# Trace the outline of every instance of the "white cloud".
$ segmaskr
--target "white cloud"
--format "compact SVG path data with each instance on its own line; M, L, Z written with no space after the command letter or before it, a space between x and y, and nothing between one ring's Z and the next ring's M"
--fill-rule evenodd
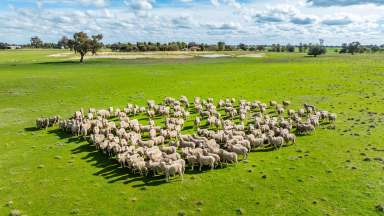
M136 10L141 11L151 10L153 7L152 3L154 2L151 0L125 0L124 3L132 9Z
M384 5L384 0L308 0L306 1L314 6L326 7L335 6L343 6L358 5L367 4Z
M36 2L38 7L27 8L18 6L0 10L0 41L27 43L31 36L38 35L45 41L55 42L63 35L71 36L74 32L84 31L90 34L103 33L105 42L148 41L159 41L163 42L178 40L215 43L219 40L235 44L242 42L253 43L282 43L317 42L317 38L324 38L327 44L340 44L349 40L358 40L364 43L374 43L383 44L384 22L383 7L371 5L359 5L344 7L314 7L303 4L306 0L295 1L295 4L286 5L286 0L271 0L268 6L259 1L253 2L226 0L211 0L212 4L205 4L198 1L193 1L187 4L178 0L174 0L172 6L164 5L164 2L149 0L127 0L116 7L116 2L108 0L97 1L83 0L41 0Z
M346 25L351 24L353 22L352 19L347 16L343 16L345 17L336 17L324 19L321 23L327 25L331 26Z

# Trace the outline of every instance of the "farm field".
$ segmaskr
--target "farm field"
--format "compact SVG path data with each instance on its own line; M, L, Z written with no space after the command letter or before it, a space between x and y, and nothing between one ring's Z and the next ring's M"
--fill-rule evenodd
M236 215L240 212L246 215L379 215L375 205L384 205L384 63L382 54L343 55L329 54L317 58L307 57L302 54L266 54L258 58L242 57L242 53L236 53L237 58L201 58L112 59L104 58L87 59L84 65L65 56L51 56L63 52L59 50L16 50L18 51L0 51L0 215L8 215L12 209L18 209L25 215L179 215ZM281 101L285 99L292 101L292 107L297 108L306 102L338 114L335 130L320 127L313 135L298 137L296 144L273 151L250 152L248 161L222 169L199 172L187 172L182 182L177 176L168 184L161 177L147 178L132 175L84 141L59 132L57 127L41 130L34 130L36 117L58 115L68 117L81 107L124 107L128 102L144 105L147 99L161 100L166 96L178 97L184 95L192 100L194 96L221 98L231 97L260 100L264 102L271 100ZM192 118L186 124L192 126Z

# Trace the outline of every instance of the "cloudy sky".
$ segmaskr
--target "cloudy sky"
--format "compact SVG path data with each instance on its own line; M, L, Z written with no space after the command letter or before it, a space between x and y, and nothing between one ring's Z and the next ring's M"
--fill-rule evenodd
M384 0L1 0L0 9L0 41L14 43L27 43L30 37L36 35L46 41L55 42L63 35L71 36L74 32L84 31L90 34L103 33L105 42L166 41L191 41L213 43L223 41L229 44L248 43L253 44L290 43L309 42L316 43L320 37L329 45L338 45L344 42L358 40L365 44L384 44Z

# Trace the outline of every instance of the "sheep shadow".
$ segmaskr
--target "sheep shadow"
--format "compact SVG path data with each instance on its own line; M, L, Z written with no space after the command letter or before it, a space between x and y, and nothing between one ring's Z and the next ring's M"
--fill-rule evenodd
M114 158L109 158L108 156L97 150L96 150L94 146L87 144L81 145L71 150L72 154L88 153L81 158L93 166L100 169L92 175L104 177L108 183L113 183L120 182L124 184L132 184L138 181L139 185L134 185L131 187L156 186L165 183L164 176L141 176L137 174L133 174L126 168L122 168L117 162Z
M42 129L40 129L36 127L28 127L23 129L25 130L23 131L29 132L33 132L41 130Z
M74 136L69 133L65 132L58 128L55 129L53 129L46 132L49 134L54 134L60 138L61 139L65 139L67 140L66 143L77 143L77 144L81 143L85 141L85 138L81 136Z

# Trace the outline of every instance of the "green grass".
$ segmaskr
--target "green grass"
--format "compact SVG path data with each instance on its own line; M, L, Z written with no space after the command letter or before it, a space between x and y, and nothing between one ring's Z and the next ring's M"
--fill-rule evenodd
M88 61L84 64L58 60L46 56L60 51L44 50L30 51L0 51L0 215L8 215L13 207L29 215L177 215L181 210L188 215L235 215L240 207L246 215L378 215L375 205L384 203L384 164L377 160L363 161L364 157L384 157L384 126L384 68L383 55L341 55L331 54L315 58L305 57L301 54L268 54L266 58L179 59L139 60L113 60L103 59ZM209 97L233 97L262 100L262 101L290 99L296 107L306 102L339 114L335 130L319 129L312 135L298 138L297 144L276 151L251 153L248 162L225 168L186 175L183 183L177 178L166 184L160 178L150 179L130 175L86 143L59 133L56 128L34 132L34 122L37 117L59 114L66 117L79 108L116 106L123 107L127 102L144 104L147 99L159 100L166 96L180 97L179 95ZM13 204L7 205L10 200Z

